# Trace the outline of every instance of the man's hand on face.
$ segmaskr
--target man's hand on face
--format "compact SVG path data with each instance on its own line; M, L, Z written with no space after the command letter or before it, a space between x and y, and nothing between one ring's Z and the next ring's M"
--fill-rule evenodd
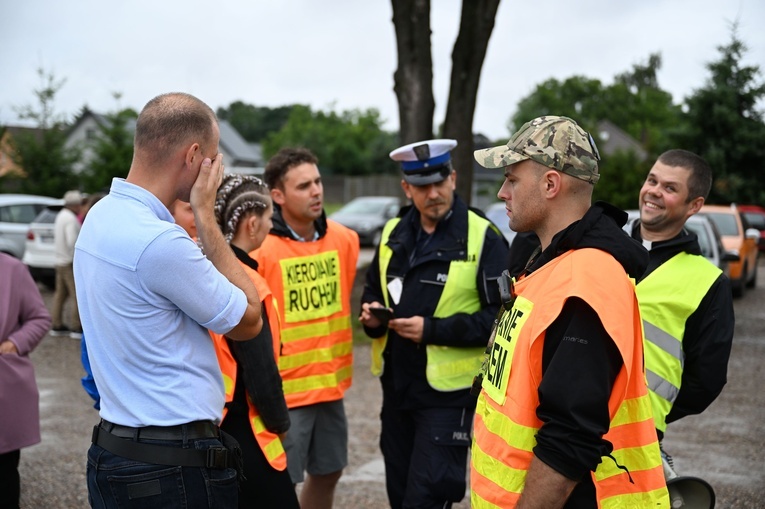
M224 170L224 166L222 162L223 155L219 153L213 160L205 158L202 163L197 177L192 187L190 195L190 203L196 219L207 214L214 216L214 205L217 192L223 177Z

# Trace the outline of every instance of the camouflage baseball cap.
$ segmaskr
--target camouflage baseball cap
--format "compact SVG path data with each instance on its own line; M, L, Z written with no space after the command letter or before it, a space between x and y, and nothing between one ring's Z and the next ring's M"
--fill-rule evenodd
M597 161L601 159L596 146L590 134L585 131L571 118L560 116L542 116L527 122L512 136L506 145L475 151L473 156L481 166L492 169L502 168L529 159L548 167L594 184L600 179Z

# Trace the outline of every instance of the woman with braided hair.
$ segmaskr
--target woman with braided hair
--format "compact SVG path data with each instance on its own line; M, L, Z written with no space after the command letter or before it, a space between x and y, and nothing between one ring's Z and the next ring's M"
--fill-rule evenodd
M215 205L215 216L224 236L245 271L255 285L262 300L263 327L259 335L249 341L235 341L211 332L225 382L226 398L221 429L235 437L240 443L243 453L245 479L240 482L239 507L291 509L299 507L293 484L286 469L286 457L281 440L289 427L290 422L277 365L280 348L280 321L273 295L266 282L257 272L257 262L247 254L259 247L272 227L272 203L268 187L256 177L233 174L225 176L218 190Z

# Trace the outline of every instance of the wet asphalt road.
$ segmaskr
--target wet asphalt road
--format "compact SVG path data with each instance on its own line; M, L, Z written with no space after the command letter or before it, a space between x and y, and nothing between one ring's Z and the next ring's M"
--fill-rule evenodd
M765 509L765 346L765 259L759 263L760 278L756 289L748 291L744 298L735 301L736 331L729 368L728 383L722 394L703 415L685 418L669 428L664 444L666 449L674 458L676 471L680 475L702 477L715 488L718 508ZM40 395L42 443L22 450L20 469L22 487L21 509L88 507L85 477L85 456L89 445L91 428L99 419L80 383L81 374L79 340L48 336L31 356L35 364ZM355 348L355 367L354 382L346 397L346 408L349 419L350 463L336 491L335 507L339 509L375 509L388 507L384 487L384 472L378 446L380 395L379 383L369 372L369 345L360 342ZM52 301L52 292L44 289L43 294L48 306ZM454 508L468 508L467 498ZM354 295L354 306L358 301L358 295Z

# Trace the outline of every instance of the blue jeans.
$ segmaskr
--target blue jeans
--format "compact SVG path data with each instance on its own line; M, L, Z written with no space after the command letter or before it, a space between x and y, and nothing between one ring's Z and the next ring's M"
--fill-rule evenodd
M232 468L219 469L170 466L143 463L127 459L113 454L99 446L92 444L88 452L87 474L88 497L91 507L95 509L137 508L146 509L236 509L238 504L238 494L237 471ZM177 441L141 440L141 442L167 446L203 449L222 446L221 442L213 437L195 440Z

